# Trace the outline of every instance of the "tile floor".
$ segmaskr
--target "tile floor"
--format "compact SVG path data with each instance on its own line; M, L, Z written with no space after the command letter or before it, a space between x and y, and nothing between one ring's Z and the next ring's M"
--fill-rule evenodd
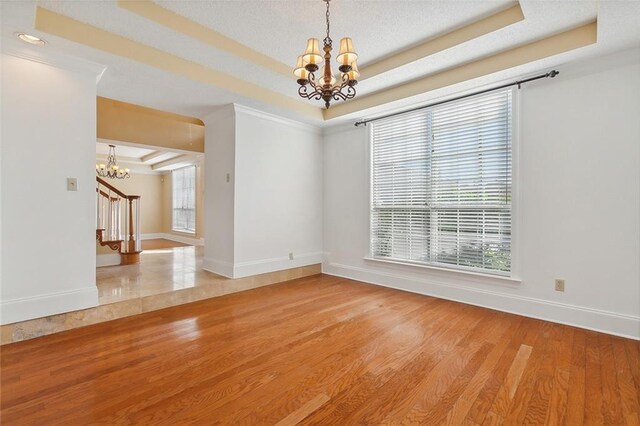
M227 278L202 270L203 251L205 249L201 246L183 246L185 247L162 248L142 251L140 264L97 268L96 278L99 295L99 303L102 305L179 290L228 281Z

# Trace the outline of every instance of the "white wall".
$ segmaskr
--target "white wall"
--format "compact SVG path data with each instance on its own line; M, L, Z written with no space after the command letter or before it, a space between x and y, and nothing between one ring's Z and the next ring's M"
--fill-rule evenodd
M2 265L1 320L3 324L94 306L98 301L95 277L95 176L94 168L96 129L96 77L100 71L96 67L72 64L69 71L66 61L57 59L49 62L62 67L44 64L49 60L40 56L34 61L22 58L21 53L7 48L2 54L2 163L0 167L2 218ZM67 177L77 177L77 192L67 192Z
M559 78L527 84L518 94L519 136L516 145L518 163L514 164L518 192L515 235L517 275L521 283L454 272L367 261L369 235L368 128L345 127L326 130L324 149L324 272L398 288L622 335L640 339L640 50L636 49L583 63L563 66ZM554 278L566 279L566 292L554 291Z
M257 112L253 110L236 106L235 239L235 267L234 276L245 276L319 263L322 261L322 137L320 129ZM293 252L293 259L288 258Z
M319 129L236 105L229 105L205 119L205 251L204 268L219 274L235 278L320 263L322 259L322 137ZM226 173L230 173L230 182L226 183ZM293 252L293 260L288 256Z
M204 222L205 250L203 264L204 269L229 277L233 277L234 249L234 230L235 134L235 114L233 105L227 105L205 118L205 155L204 159L205 169L205 215Z

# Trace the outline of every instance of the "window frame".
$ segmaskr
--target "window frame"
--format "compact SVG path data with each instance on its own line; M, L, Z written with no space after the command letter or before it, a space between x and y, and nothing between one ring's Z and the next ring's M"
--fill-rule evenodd
M510 87L512 103L511 132L512 137L511 142L511 269L507 272L452 264L432 262L419 262L373 255L372 239L373 189L373 126L368 126L368 139L366 145L366 157L368 158L366 170L366 180L368 187L368 209L367 242L368 251L363 260L379 262L383 264L407 266L447 273L455 273L490 278L517 284L521 282L520 275L520 229L521 217L520 208L519 161L520 149L519 145L520 135L520 101L519 90ZM464 93L459 93L454 96L466 95ZM439 102L439 98L432 101Z
M171 182L172 186L171 191L171 228L172 232L176 232L188 234L195 235L197 231L197 211L197 174L198 172L196 164L192 164L187 166L178 168L171 170ZM194 192L194 209L193 207L194 221L193 219L194 226L193 230L189 229L175 227L175 214L174 199L175 183L174 172L187 169L188 168L194 168L194 180L193 184Z

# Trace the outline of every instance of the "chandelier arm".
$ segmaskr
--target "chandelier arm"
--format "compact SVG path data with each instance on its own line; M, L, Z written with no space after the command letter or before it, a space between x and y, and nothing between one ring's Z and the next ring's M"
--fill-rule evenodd
M332 94L337 93L341 93L342 91L345 87L349 87L348 84L348 77L345 78L345 74L343 74L343 76L342 81L340 85L337 85L332 88Z
M346 75L345 74L343 74L342 83L333 87L332 92L341 92L343 88L347 87L348 85L348 76L347 78L343 77Z
M346 95L341 92L334 92L332 96L334 100L347 100Z
M305 86L299 86L298 92L299 96L304 97L302 98L310 99L309 96L309 94L307 92L307 87Z
M316 78L314 73L310 73L309 76L309 83L311 87L315 90L317 90Z
M309 93L306 86L300 86L298 92L299 96L309 100L313 99L317 100L321 99L321 93L316 89L310 92Z
M348 86L347 93L348 91L348 99L354 98L356 94L356 90L355 87L351 86Z

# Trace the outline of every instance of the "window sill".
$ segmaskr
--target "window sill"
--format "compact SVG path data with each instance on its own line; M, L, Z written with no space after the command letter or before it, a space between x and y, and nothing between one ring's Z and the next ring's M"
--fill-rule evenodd
M442 272L453 274L459 274L501 281L501 282L511 284L521 284L522 280L521 279L509 276L488 274L484 273L460 269L448 268L414 263L366 256L364 260L369 261L397 265L405 266Z

